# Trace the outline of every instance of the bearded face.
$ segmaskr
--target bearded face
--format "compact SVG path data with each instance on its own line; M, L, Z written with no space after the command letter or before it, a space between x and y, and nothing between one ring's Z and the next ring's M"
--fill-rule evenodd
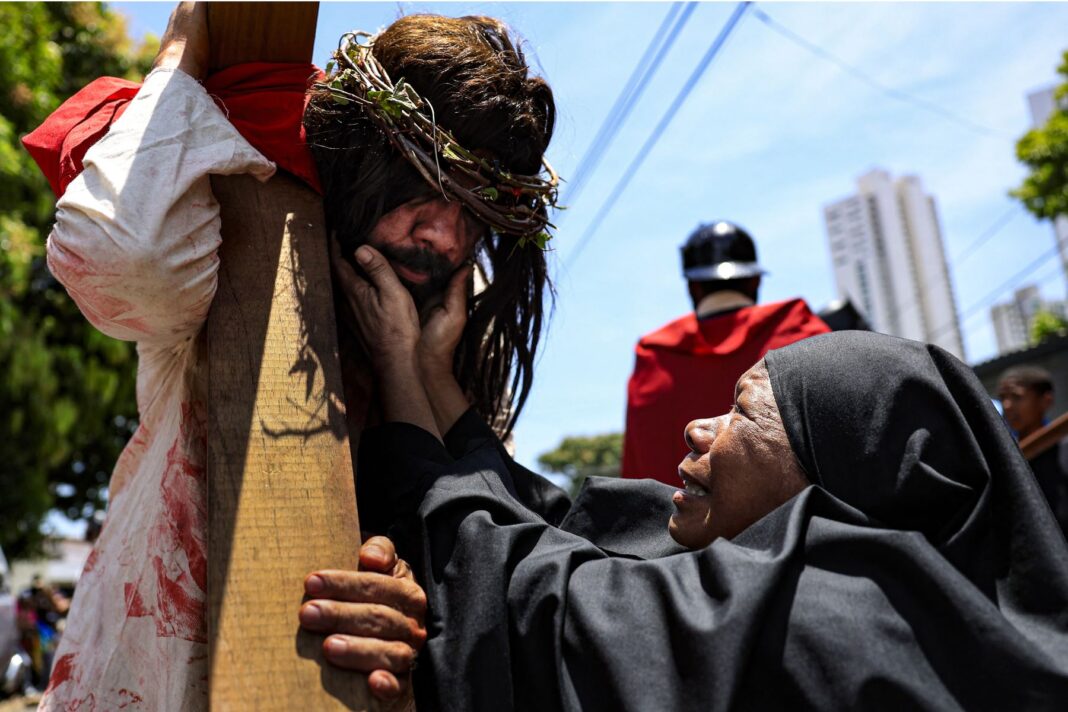
M427 247L386 246L382 245L379 249L393 267L400 280L410 292L417 306L421 306L435 296L443 293L456 267L451 261Z
M448 201L438 193L407 201L382 216L371 231L367 243L381 252L387 259L402 282L409 289L418 307L443 292L455 270L471 258L479 240L485 236L487 228L456 201Z

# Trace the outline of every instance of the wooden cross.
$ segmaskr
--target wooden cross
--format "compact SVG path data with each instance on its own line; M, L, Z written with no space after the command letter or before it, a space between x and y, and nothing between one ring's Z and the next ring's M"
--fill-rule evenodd
M213 176L211 185L221 207L223 241L218 289L208 318L209 418L208 458L210 703L214 710L269 711L365 709L370 703L364 677L334 668L321 659L322 637L300 631L297 618L306 574L318 568L356 568L360 542L321 197L289 175L279 174L263 185L249 176ZM208 16L213 71L246 61L311 62L318 3L211 3Z
M1059 443L1068 433L1068 413L1065 413L1032 434L1020 440L1019 446L1025 458L1031 460Z

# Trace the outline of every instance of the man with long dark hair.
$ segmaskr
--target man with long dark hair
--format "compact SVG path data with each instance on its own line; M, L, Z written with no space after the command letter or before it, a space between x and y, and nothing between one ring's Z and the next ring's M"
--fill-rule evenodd
M466 387L477 411L504 433L510 431L531 387L533 362L543 322L544 297L550 289L544 252L521 233L523 225L487 224L487 214L470 209L471 178L461 166L444 166L439 155L429 175L397 141L393 128L384 129L373 108L354 100L338 103L336 90L360 92L359 73L351 72L352 81L326 79L314 88L303 120L323 185L327 223L349 263L358 245L369 243L385 255L424 315L444 292L451 276L466 261L474 261L485 288L474 296L455 365L460 382ZM450 18L418 15L399 19L373 40L373 50L365 53L357 36L338 53L338 73L355 54L358 60L372 60L400 84L410 85L455 142L495 169L497 175L533 177L541 173L544 153L554 128L555 107L551 90L543 79L529 76L523 52L502 23L489 17ZM500 217L528 195L503 195L521 184L490 185L483 179L481 196L494 195L489 207ZM514 205L499 206L507 197ZM540 201L534 212L545 211Z
M111 481L109 517L83 574L44 709L65 709L83 704L111 710L137 703L156 709L203 709L207 693L206 570L206 364L203 326L217 285L220 210L211 193L208 175L249 173L264 181L280 166L322 193L336 268L352 279L356 248L366 243L381 252L411 292L428 327L443 314L442 293L471 293L476 275L484 286L470 300L452 369L478 413L506 435L527 398L549 284L543 248L557 180L543 158L554 124L553 94L543 79L529 76L523 53L501 22L485 17L447 18L427 15L403 18L373 38L357 33L344 36L332 69L307 83L311 68L241 70L240 66L207 78L206 10L183 2L173 14L153 71L142 85L101 79L72 98L25 142L61 197L48 247L48 265L92 323L110 336L138 342L140 427L119 460ZM342 605L342 651L326 646L327 659L340 666L368 672L375 695L394 696L422 641L425 599L403 562L384 556L381 540L369 539L360 554L361 568L390 574L350 572L357 593ZM381 346L358 341L352 308L337 290L343 376L348 403L373 403L368 410L349 409L351 437L376 419L374 378L360 356ZM364 509L361 524L380 531L388 524ZM252 77L257 86L235 85Z

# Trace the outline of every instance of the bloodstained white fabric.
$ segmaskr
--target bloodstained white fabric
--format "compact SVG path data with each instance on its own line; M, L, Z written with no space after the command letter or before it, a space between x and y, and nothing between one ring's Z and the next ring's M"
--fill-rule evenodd
M154 70L124 114L85 156L84 170L58 202L56 224L47 243L48 264L87 318L100 330L113 337L137 342L139 427L121 455L109 484L110 503L104 527L80 580L41 710L196 710L207 709L205 417L205 373L203 327L217 284L220 225L218 205L210 192L209 174L250 173L266 181L276 168L240 136L198 82L180 71Z

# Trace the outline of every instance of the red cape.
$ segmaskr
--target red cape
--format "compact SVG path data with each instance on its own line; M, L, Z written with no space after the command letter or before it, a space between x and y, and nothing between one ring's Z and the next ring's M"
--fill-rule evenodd
M632 478L651 477L674 486L682 485L677 472L678 465L688 451L683 439L684 428L691 420L724 414L732 406L736 379L769 351L805 338L830 331L826 324L812 313L803 300L796 299L749 307L699 321L693 312L643 337L636 346L636 364L628 386L628 403L621 475Z
M207 78L203 85L235 127L249 143L268 158L321 193L320 185L314 162L306 143L302 120L308 86L322 74L313 64L248 63L229 67ZM119 118L140 88L140 84L112 77L104 77L94 81L71 97L49 116L42 125L22 138L23 144L45 175L57 197L61 196L71 181L81 172L83 159L89 148L105 135L113 122Z

